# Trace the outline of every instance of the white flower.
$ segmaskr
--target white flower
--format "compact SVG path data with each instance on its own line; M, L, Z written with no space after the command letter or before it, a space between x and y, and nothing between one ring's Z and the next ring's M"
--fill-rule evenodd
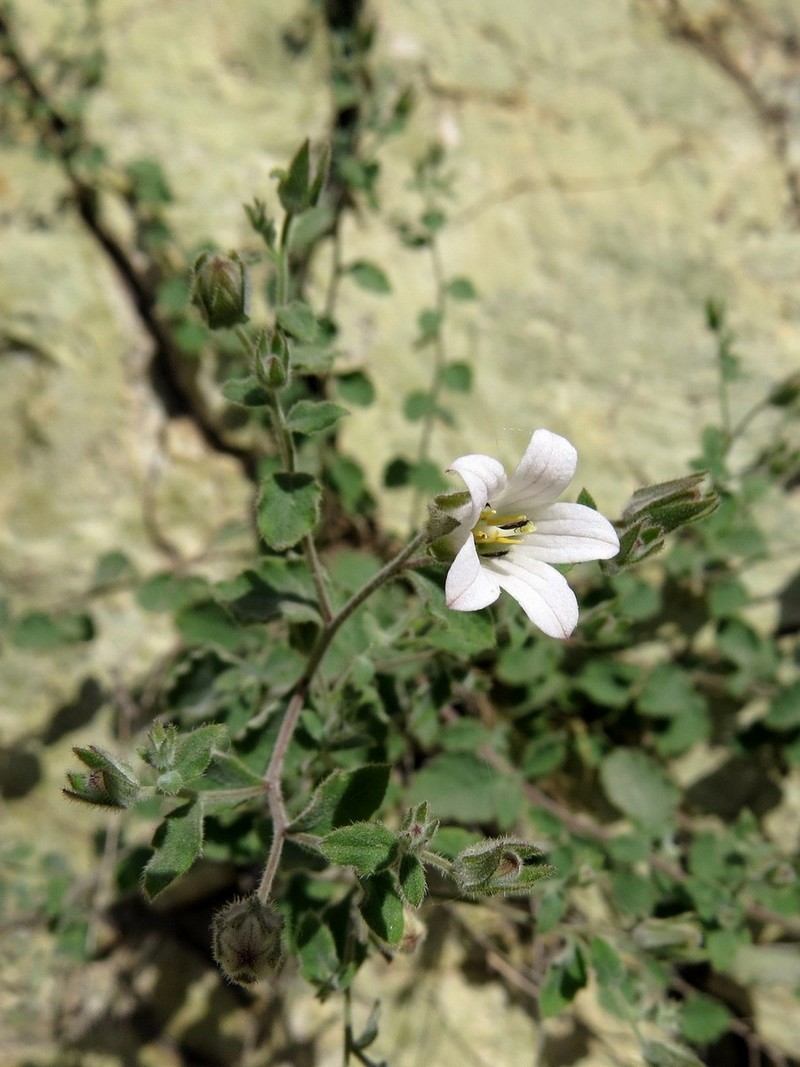
M620 549L617 534L609 521L592 508L580 504L554 502L574 477L578 452L566 439L542 428L534 433L516 470L510 478L497 460L477 453L457 458L450 469L461 476L471 498L451 512L460 524L446 539L455 556L446 578L446 603L452 610L469 611L482 609L495 601L503 588L518 601L530 620L545 633L556 638L567 638L578 624L578 603L564 576L551 565L612 558Z

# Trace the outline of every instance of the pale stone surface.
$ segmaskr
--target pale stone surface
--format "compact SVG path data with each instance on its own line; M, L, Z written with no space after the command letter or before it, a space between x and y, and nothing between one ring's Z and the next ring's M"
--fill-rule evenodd
M488 6L483 0L385 0L373 4L379 27L377 58L418 88L421 103L410 129L385 152L381 194L387 213L416 214L420 205L406 187L412 161L434 137L446 142L458 180L441 248L446 273L469 275L481 294L478 306L455 305L447 330L448 357L471 360L477 377L474 396L455 399L459 427L435 432L432 451L438 463L475 449L515 462L534 427L544 425L569 435L582 452L578 477L611 513L640 482L683 474L703 425L718 418L713 343L702 322L706 297L726 299L747 376L732 389L736 417L773 381L796 369L800 344L800 230L789 213L786 166L800 164L798 60L739 25L730 43L745 75L789 114L785 160L741 89L719 66L663 31L660 3L621 4L602 0L516 0ZM231 459L211 453L188 421L167 422L143 375L149 344L109 264L71 215L57 206L65 187L54 167L25 149L4 149L0 164L0 311L3 349L0 364L0 568L15 610L71 606L86 590L98 555L122 548L145 573L167 564L146 528L146 505L185 556L201 551L221 524L247 515L251 490ZM329 114L323 45L317 35L304 53L291 57L280 38L306 11L300 0L228 0L224 2L107 0L101 11L108 77L89 108L88 125L115 163L151 156L162 162L176 197L168 215L186 249L205 238L251 247L240 204L256 195L275 201L270 169L285 162L303 136L324 137ZM416 444L400 414L404 394L427 384L431 358L412 349L417 312L434 302L433 276L424 254L401 250L387 227L366 216L347 220L347 258L369 257L388 268L395 294L381 300L343 283L341 306L345 360L369 367L380 389L377 407L348 420L345 443L363 459L376 486L387 458ZM49 653L44 673L36 657L7 647L0 655L0 743L32 738L88 676L113 687L119 667L135 672L168 646L172 635L162 619L143 615L125 592L95 603L102 634L90 647ZM22 835L29 816L48 829L43 849L74 831L56 792L69 745L65 741L25 813L9 803L1 814L11 836ZM461 1026L454 1019L509 1011L497 989L475 991L450 974L437 978L433 1031ZM77 4L29 0L18 4L26 47L32 50ZM781 560L764 571L763 588L774 588L799 556L796 507L770 520L782 534ZM759 0L754 11L800 33L797 7L791 0ZM533 1040L530 1020L512 1011L509 1031L529 1049ZM720 0L695 0L686 6L698 20L726 8ZM409 511L405 501L388 504L399 526ZM83 832L75 845L79 866L88 863ZM398 1043L414 1015L397 1015Z

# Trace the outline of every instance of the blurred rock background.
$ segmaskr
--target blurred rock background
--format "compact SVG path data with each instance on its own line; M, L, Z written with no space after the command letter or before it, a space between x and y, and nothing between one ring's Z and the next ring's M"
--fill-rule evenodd
M792 0L516 0L373 0L375 76L413 85L419 102L407 130L382 153L381 215L348 216L343 237L350 259L372 259L387 268L394 294L381 300L352 287L341 290L342 354L347 365L368 367L379 386L378 404L348 421L344 443L365 462L378 493L383 465L409 438L399 406L408 388L427 385L428 367L413 347L417 314L433 300L434 280L418 254L400 247L387 220L418 206L408 186L413 162L434 139L445 145L456 191L440 249L446 270L471 277L481 299L457 313L448 329L448 352L472 364L477 388L464 400L457 427L436 432L432 451L442 467L464 451L484 451L514 462L534 428L545 425L572 438L581 456L578 479L612 515L639 484L680 475L698 450L700 428L718 420L717 372L703 306L709 298L725 301L745 375L733 386L734 421L774 382L797 370L800 338L800 11ZM220 449L186 405L175 404L152 369L153 341L110 255L71 206L63 172L35 143L8 138L0 158L0 579L14 610L68 610L89 586L99 556L122 550L143 574L203 553L216 533L233 523L229 551L244 543L252 487L234 450ZM241 205L256 196L275 202L270 170L286 162L304 136L324 142L331 122L327 51L314 8L302 0L106 0L96 8L96 32L108 65L84 115L87 128L115 165L149 157L161 162L173 193L167 220L187 251L210 237L224 247L254 248ZM96 716L170 645L172 634L123 590L97 600L99 637L89 645L68 646L42 660L7 642L0 653L0 809L9 893L46 854L68 852L72 869L83 876L92 855L89 822L58 794L70 745L97 739ZM453 960L433 995L393 1011L397 1065L512 1063L512 1039L531 1057L538 1041L548 1063L635 1064L596 1018L561 1038L554 1023L548 1046L525 1012L503 1006L499 989L468 984ZM64 1010L59 980L64 968L41 926L0 930L7 947L0 977L0 1013L10 1020L3 1063L53 1063L53 1016ZM284 1013L287 1055L275 1063L337 1063L335 1013L301 999ZM11 20L18 45L32 60L83 23L78 2L19 2ZM770 593L800 556L795 511L773 516L783 551L757 578ZM139 1045L138 1059L83 1058L77 1063L183 1063L168 1041L143 1052L142 1037L120 1031L120 1047ZM111 984L99 965L87 975L78 1016ZM101 206L108 226L129 249L134 238L110 196ZM227 998L226 1019L243 1012L206 971L191 995ZM408 510L389 499L390 514L402 532ZM218 1044L196 1063L231 1062ZM182 1020L172 1036L181 1043L195 1022ZM451 1036L425 1052L437 1031Z

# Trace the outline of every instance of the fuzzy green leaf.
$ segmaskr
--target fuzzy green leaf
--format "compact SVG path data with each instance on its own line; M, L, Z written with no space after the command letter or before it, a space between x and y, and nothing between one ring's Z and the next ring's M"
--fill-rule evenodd
M392 860L396 851L397 843L397 836L386 827L379 823L367 822L358 822L332 830L324 838L321 844L322 853L332 862L344 866L352 866L360 876L367 876L387 867Z
M156 830L153 840L154 853L143 871L142 880L143 890L149 899L153 899L190 868L202 852L203 834L203 816L200 801L194 800L170 813Z
M602 783L609 800L622 812L643 826L654 831L664 828L671 820L680 798L679 790L664 776L660 768L644 753L633 749L619 748L608 755L601 764L600 773Z
M346 270L361 288L367 291L379 294L388 294L392 288L387 276L383 270L375 264L365 260L358 260L350 265Z
M310 434L322 432L334 426L340 419L348 414L348 410L330 401L299 400L290 410L287 416L287 426L291 431L304 434Z
M374 764L356 768L352 771L336 770L318 786L305 810L291 824L291 831L308 831L323 835L338 827L366 820L381 806L388 785L390 768L388 764Z
M403 903L396 889L393 878L389 872L383 872L367 880L365 887L365 895L360 907L361 913L366 923L378 937L390 944L395 944L400 941L404 930Z
M292 547L313 530L318 518L322 490L312 475L300 472L278 472L268 476L263 483L257 506L258 527L264 539L271 548L281 550Z

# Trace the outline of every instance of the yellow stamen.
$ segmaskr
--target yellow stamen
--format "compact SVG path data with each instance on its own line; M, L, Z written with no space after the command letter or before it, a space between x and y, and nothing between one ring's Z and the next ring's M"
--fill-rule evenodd
M522 543L522 537L535 531L535 525L523 514L498 516L495 510L488 506L482 510L482 514L472 532L475 543L479 550L489 549L493 546L509 546ZM484 551L487 555L493 553ZM504 554L502 549L499 554Z

